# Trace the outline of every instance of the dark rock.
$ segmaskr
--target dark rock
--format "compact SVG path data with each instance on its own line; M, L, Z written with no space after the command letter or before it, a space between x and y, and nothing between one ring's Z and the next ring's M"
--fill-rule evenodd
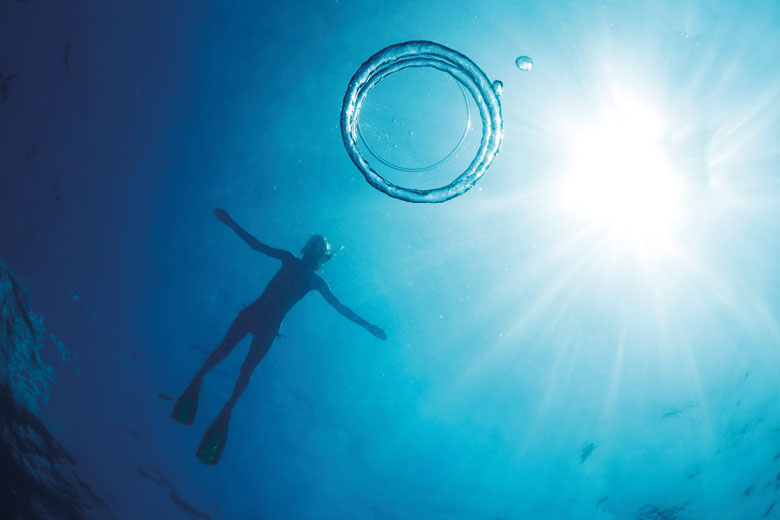
M68 520L86 518L86 511L98 508L108 512L106 505L79 476L75 471L75 460L52 435L44 424L35 414L40 403L45 401L53 370L42 362L39 353L45 330L42 319L32 311L29 289L0 261L0 425L0 501L3 519L16 520L34 520L54 518Z

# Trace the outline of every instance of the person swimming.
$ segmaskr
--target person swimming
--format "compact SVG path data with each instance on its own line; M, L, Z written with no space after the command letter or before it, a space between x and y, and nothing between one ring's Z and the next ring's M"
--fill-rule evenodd
M200 387L205 374L223 360L248 333L253 336L249 352L241 368L232 394L220 413L204 435L197 452L198 459L204 464L213 465L218 462L226 444L229 420L235 403L248 385L252 373L279 334L279 328L286 313L310 291L316 290L343 316L363 327L379 339L386 340L385 330L363 319L334 296L325 280L315 272L339 251L332 252L327 240L323 235L313 234L302 249L300 258L288 251L274 248L262 243L238 225L224 209L215 209L214 214L222 222L234 230L251 248L282 262L282 266L269 283L259 298L239 313L228 330L222 342L210 355L175 404L171 417L182 424L191 425L196 414Z

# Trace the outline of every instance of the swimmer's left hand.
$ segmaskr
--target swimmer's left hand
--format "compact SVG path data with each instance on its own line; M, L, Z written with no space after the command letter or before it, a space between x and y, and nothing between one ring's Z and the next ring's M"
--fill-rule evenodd
M225 209L217 208L213 211L217 219L226 224L230 224L232 221L232 219Z

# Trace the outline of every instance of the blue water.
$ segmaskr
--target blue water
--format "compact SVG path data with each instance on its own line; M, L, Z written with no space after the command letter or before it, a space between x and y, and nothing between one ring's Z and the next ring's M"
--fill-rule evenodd
M780 516L780 332L780 66L780 5L776 2L356 2L347 0L300 3L8 0L0 5L0 219L0 260L31 283L32 305L64 348L42 353L56 373L40 415L74 456L82 476L120 518L198 518L171 497L215 518L734 519ZM387 45L412 40L430 40L462 52L503 87L504 140L495 161L471 191L443 204L412 204L390 198L367 184L344 149L339 126L340 108L349 80L364 60ZM172 403L157 395L178 397L240 310L258 296L280 265L252 250L212 215L219 206L264 243L298 252L312 233L324 233L341 252L320 272L343 303L388 332L381 342L311 293L292 310L233 413L228 445L218 466L205 467L194 456L201 437L229 395L250 341L246 340L206 378L196 422L187 428L170 419ZM397 73L368 96L365 123L386 140L373 143L389 160L409 166L432 163L447 154L464 130L463 96L447 75L424 69ZM470 163L483 130L475 116L474 126L453 160L429 173L386 172L391 181L425 189L446 185ZM615 165L619 176L649 171L648 189L613 193L601 174ZM670 188L650 197L662 168L675 187L672 210ZM517 70L517 56L532 57L532 71ZM619 126L599 142L601 120ZM633 132L646 138L644 145L623 139ZM573 198L560 195L575 184Z

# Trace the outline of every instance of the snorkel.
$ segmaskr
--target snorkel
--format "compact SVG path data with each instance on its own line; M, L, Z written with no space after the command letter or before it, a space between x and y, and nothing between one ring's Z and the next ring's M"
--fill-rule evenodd
M345 246L341 245L339 247L335 249L335 251L328 253L328 259L325 261L328 261L334 257L341 251L345 248L343 247Z

